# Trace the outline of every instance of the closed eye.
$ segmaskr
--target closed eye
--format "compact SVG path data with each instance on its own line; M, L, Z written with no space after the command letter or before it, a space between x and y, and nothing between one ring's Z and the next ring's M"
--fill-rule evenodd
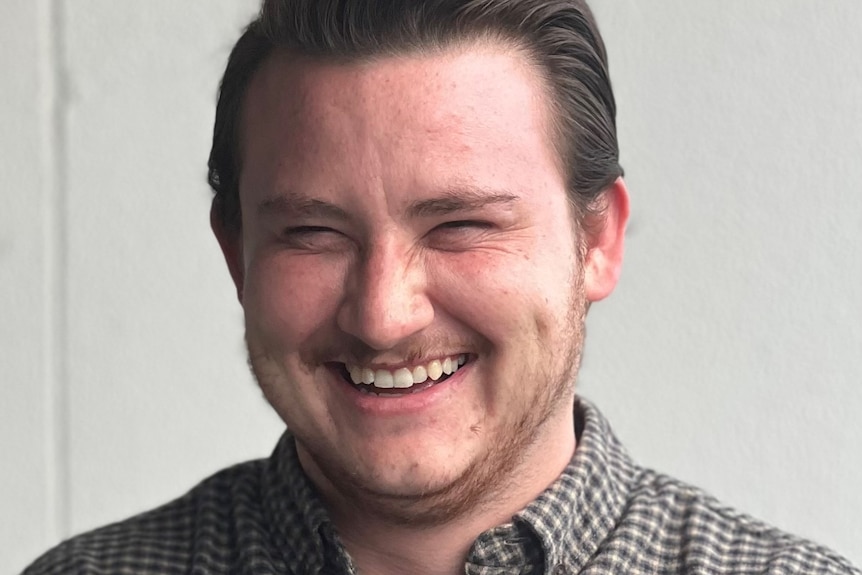
M296 227L289 227L284 230L285 235L300 235L321 232L333 232L338 233L331 228L326 227L322 226L298 226Z
M345 248L345 241L349 241L347 236L335 229L323 226L298 226L286 228L283 232L282 235L283 240L290 248L295 249L313 251L330 251Z
M465 251L482 240L486 233L494 227L492 223L476 220L456 220L442 223L433 228L428 234L428 242L431 248L447 251Z
M491 224L487 222L467 220L446 222L439 225L434 229L452 230L483 229L490 229Z

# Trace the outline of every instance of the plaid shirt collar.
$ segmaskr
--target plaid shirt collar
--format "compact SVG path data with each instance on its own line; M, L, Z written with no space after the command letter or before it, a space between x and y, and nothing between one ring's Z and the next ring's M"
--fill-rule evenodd
M578 442L574 456L562 475L532 503L514 516L512 522L490 529L479 536L472 546L466 565L467 573L510 573L514 570L523 573L577 573L596 552L602 541L608 537L621 518L635 471L634 465L599 411L587 401L579 399L574 407ZM262 496L276 545L291 552L298 564L309 572L355 573L354 567L342 545L314 488L300 466L292 435L286 432L263 471Z

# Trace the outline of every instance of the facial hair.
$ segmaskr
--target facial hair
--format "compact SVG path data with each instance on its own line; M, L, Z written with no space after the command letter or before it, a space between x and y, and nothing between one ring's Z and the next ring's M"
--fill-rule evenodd
M371 481L365 481L356 470L346 468L331 446L315 434L295 435L300 461L312 481L318 476L324 483L316 485L321 493L337 494L338 503L328 501L330 509L347 506L362 516L372 515L391 524L418 527L439 526L471 513L481 505L497 500L529 472L524 460L541 448L542 435L550 422L560 416L562 410L572 410L575 380L579 366L584 337L584 321L587 307L581 277L574 280L566 321L562 324L538 326L539 334L548 334L552 329L561 332L550 336L556 350L548 354L535 354L533 363L521 367L521 385L533 387L541 391L528 405L523 405L515 417L500 422L497 428L487 430L479 425L472 430L478 434L491 433L495 435L486 452L469 466L457 477L436 488L430 487L421 492L399 494L380 490ZM249 364L266 397L275 408L273 391L287 387L281 384L285 376L274 357L267 353L263 346L247 333Z

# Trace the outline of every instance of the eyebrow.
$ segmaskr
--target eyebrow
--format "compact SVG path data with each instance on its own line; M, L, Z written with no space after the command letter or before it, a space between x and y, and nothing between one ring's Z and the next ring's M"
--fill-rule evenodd
M450 188L444 191L436 197L417 201L408 206L407 214L411 218L437 217L459 212L474 211L490 205L511 205L519 202L519 197L514 194L467 185ZM262 201L258 207L258 212L263 215L289 215L294 217L323 218L348 222L353 218L346 210L334 204L293 191L289 191Z
M519 197L513 194L500 191L490 190L474 186L463 186L455 188L448 189L437 197L415 202L408 208L408 214L414 218L440 216L458 212L478 210L490 205L510 205L518 202Z
M341 221L347 221L352 218L347 211L334 204L291 191L262 201L258 207L258 212L263 215L290 215L296 217L316 217Z

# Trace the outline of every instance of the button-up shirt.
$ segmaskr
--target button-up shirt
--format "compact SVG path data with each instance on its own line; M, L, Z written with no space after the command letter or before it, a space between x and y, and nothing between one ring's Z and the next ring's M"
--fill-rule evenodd
M782 532L724 506L700 490L636 465L615 437L604 417L589 402L578 400L575 410L577 446L572 460L558 480L506 524L487 530L475 540L465 561L464 573L472 575L526 574L547 575L578 574L768 573L861 574L843 559L827 549ZM139 574L301 574L352 575L360 573L343 546L319 496L300 466L293 436L286 431L270 458L241 464L219 472L173 502L133 518L72 538L42 557L24 572L29 575L134 573Z

